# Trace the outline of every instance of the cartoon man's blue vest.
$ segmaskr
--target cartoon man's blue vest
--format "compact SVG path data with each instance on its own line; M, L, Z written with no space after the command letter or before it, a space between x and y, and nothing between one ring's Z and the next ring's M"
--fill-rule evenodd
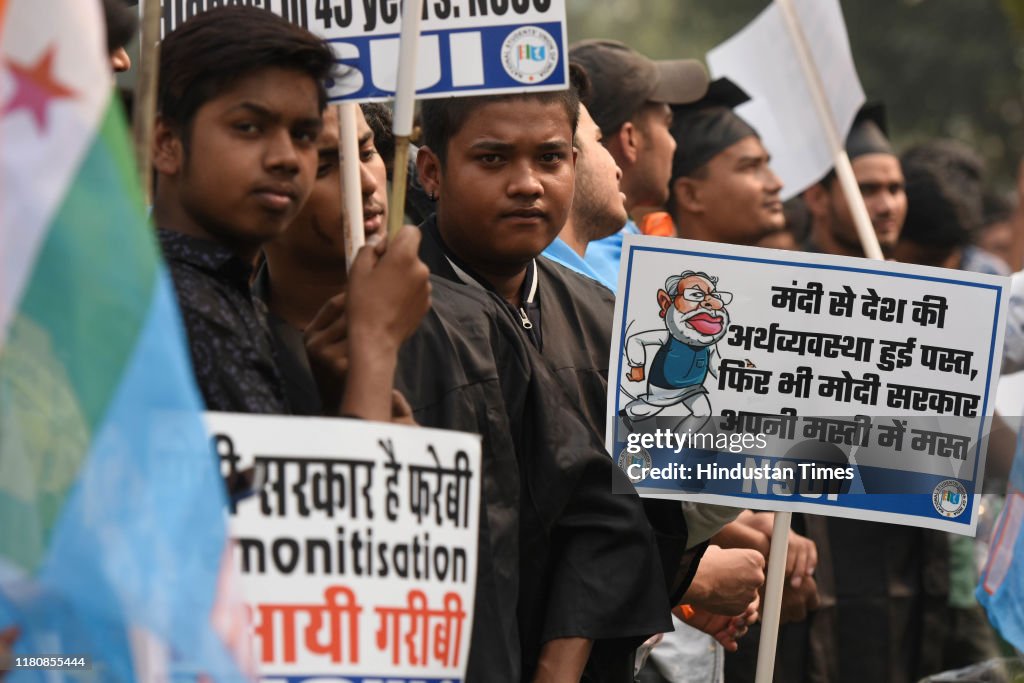
M649 383L660 388L676 389L703 384L708 372L710 353L710 347L690 346L671 336L669 342L660 348L656 354L650 370Z

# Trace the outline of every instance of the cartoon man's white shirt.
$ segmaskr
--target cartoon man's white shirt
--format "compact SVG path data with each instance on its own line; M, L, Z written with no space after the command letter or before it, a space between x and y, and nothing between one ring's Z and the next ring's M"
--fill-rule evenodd
M626 358L630 367L645 367L647 362L647 354L646 347L653 346L659 349L670 342L670 332L665 328L661 328L635 333L626 340L625 351ZM718 368L722 360L718 350L718 344L714 343L711 347L709 354L709 364L708 371L716 380L718 377Z

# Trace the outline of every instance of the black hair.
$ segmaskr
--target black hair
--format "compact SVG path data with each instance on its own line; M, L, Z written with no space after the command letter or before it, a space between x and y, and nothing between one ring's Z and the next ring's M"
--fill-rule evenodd
M680 225L682 218L679 208L679 204L675 201L675 195L674 188L677 180L684 175L676 173L676 164L673 162L673 170L668 183L668 196L663 206L663 210L669 214L677 226ZM706 161L704 164L686 174L685 177L695 180L707 180L710 175L709 165Z
M570 88L575 91L576 96L580 103L587 105L589 101L592 89L591 80L587 72L583 66L575 62L569 62L569 78Z
M978 153L963 143L950 139L934 139L915 146L905 152L901 157L901 162L904 167L923 166L942 176L944 181L956 192L959 202L963 207L963 217L969 230L974 231L981 226L983 218L983 181L986 169L984 161Z
M983 206L982 227L988 227L1009 220L1013 213L1013 203L1005 197L992 191L986 191L983 196Z
M933 139L917 145L907 150L901 157L902 162L909 165L917 163L929 163L945 167L951 170L956 175L951 175L951 179L957 180L961 183L978 183L983 179L986 170L984 160L977 152L962 142L952 139Z
M107 54L112 54L118 49L126 46L134 36L137 26L137 21L135 13L125 5L124 0L103 0L104 17L107 35Z
M908 208L906 219L899 239L927 247L949 249L965 246L971 242L971 208L942 167L933 163L920 161L907 165L904 170Z
M571 87L565 90L521 93L501 95L429 99L424 101L421 106L421 118L424 142L437 156L443 169L446 162L447 148L451 138L457 135L473 112L488 104L530 100L548 104L559 104L563 106L569 119L573 136L575 136L579 115L579 98L575 89Z
M798 245L804 242L809 238L812 228L813 220L809 209L801 196L797 195L788 200L783 203L783 209L786 229L792 233Z
M265 10L252 7L231 5L213 9L197 15L174 30L162 42L160 52L158 103L159 116L178 129L187 149L191 124L198 109L241 78L258 70L275 67L293 70L306 74L316 82L320 111L326 106L327 95L324 81L334 72L335 58L328 44L311 33Z
M838 178L836 170L833 167L817 184L822 185L825 189L830 190Z

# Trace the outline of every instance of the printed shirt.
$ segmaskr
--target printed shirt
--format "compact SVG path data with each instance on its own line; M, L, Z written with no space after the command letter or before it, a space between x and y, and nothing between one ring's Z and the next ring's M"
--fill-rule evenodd
M208 410L233 412L286 414L290 413L267 322L267 312L264 304L251 294L249 283L253 268L220 244L160 228L158 232L161 247L171 273L185 325L196 379Z

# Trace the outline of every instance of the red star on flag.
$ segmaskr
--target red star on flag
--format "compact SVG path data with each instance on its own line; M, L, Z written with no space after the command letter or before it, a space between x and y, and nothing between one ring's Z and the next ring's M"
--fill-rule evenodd
M7 103L0 114L4 116L22 109L26 110L33 116L40 131L46 131L48 105L52 100L73 98L76 93L55 80L52 71L54 58L56 54L56 46L51 46L35 65L25 66L8 59L5 63L16 81L16 88L13 96Z

